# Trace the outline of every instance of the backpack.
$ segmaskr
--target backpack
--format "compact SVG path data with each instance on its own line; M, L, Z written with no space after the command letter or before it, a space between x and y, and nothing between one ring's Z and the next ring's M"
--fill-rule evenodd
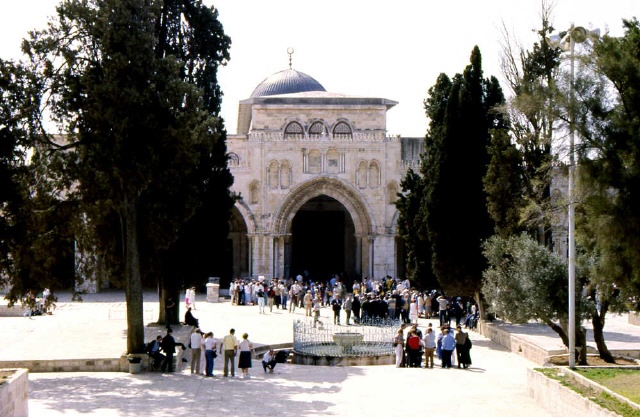
M420 348L420 338L417 336L411 336L408 341L407 344L407 345L410 349L417 350Z

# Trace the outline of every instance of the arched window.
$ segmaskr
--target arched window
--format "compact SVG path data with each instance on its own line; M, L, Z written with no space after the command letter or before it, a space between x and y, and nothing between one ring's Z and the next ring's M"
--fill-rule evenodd
M270 189L274 189L278 188L279 184L279 165L278 161L272 161L269 166L268 171L268 185Z
M351 139L352 137L352 130L350 126L345 122L339 122L334 126L333 131L333 137L337 139L342 139L346 138Z
M320 121L316 121L311 124L309 128L309 136L312 137L317 138L325 136L328 136L328 133L326 127L324 123Z
M368 183L370 188L376 188L380 186L380 169L378 164L377 161L372 161L369 166L369 168Z
M315 149L310 151L308 157L308 173L318 174L322 172L322 156L319 150Z
M235 167L239 166L239 157L237 154L233 153L229 153L228 156L228 166L231 167Z
M358 169L356 175L356 180L358 187L362 189L366 188L367 184L367 167L368 165L366 161L361 161L358 167Z
M298 138L303 136L304 135L304 131L303 127L300 123L296 122L290 122L285 128L284 133L284 137L285 139L292 138Z
M288 161L283 161L280 167L280 188L284 189L288 189L291 185L292 178L290 177L292 176L291 169L290 165Z

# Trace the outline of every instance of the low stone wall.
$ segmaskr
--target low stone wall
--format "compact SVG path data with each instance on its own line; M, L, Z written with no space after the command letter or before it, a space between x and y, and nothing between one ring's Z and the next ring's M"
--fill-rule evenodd
M631 324L640 326L640 314L636 312L630 312L628 316L628 322Z
M547 357L558 354L567 353L563 350L548 351L522 338L512 334L504 330L490 322L481 320L478 324L478 331L484 336L514 353L518 354L535 363L544 364Z
M549 378L543 374L532 369L527 369L527 383L529 396L533 398L539 405L554 415L558 416L577 415L585 415L599 417L618 416L618 414L604 408L586 398L567 387L563 386L559 381ZM590 387L600 391L604 391L624 402L626 402L632 406L638 408L637 404L631 402L625 398L620 396L592 381L566 368L558 368L558 372L562 372L581 385Z
M125 358L103 359L79 359L57 360L35 360L13 361L4 361L0 362L0 367L13 367L26 368L31 373L54 372L128 372L128 363Z
M304 365L323 366L363 366L386 365L395 364L395 355L374 356L358 357L351 357L347 356L343 357L319 356L314 356L293 352L293 358L292 363Z
M28 373L26 369L0 369L0 378L2 378L3 383L0 384L0 416L5 417L28 417Z

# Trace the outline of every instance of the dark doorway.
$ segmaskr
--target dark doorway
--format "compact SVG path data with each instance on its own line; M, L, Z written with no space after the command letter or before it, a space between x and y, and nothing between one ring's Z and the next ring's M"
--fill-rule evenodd
M325 281L330 279L331 275L337 273L353 273L355 262L355 241L353 221L350 215L342 204L335 199L325 196L320 196L306 202L296 214L292 223L291 260L291 267L290 272L292 276L301 275L306 279Z

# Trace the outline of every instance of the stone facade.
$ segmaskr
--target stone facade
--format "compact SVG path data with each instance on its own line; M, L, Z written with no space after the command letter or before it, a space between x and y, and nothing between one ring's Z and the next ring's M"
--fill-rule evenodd
M403 138L386 136L386 114L397 102L381 98L355 97L321 91L296 91L295 86L284 94L252 97L240 103L237 134L228 136L229 165L235 181L232 190L241 196L235 207L232 220L231 239L233 243L233 275L237 277L287 277L302 274L300 258L305 250L295 246L303 238L296 234L294 220L302 210L310 215L309 222L326 221L329 228L334 221L312 216L323 211L346 214L338 244L346 254L344 260L340 259L334 269L358 276L398 276L402 270L398 257L398 243L396 237L397 211L394 204L401 180L409 166L417 167L424 144L423 138ZM278 79L271 76L269 89L278 93ZM319 280L329 277L312 277Z
M28 373L26 369L0 369L0 376L4 380L0 385L0 416L7 417L28 417Z

